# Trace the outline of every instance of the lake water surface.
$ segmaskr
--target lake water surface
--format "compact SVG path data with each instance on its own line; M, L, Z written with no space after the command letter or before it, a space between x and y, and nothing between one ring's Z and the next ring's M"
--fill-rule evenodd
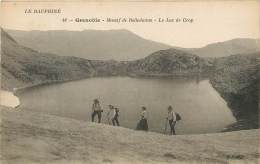
M103 115L102 122L107 124L106 114L108 110L108 105L111 104L120 108L120 115L119 120L122 126L130 128L135 128L140 116L141 106L146 106L148 110L148 118L149 128L151 131L164 132L165 124L165 118L167 114L167 108L170 104L182 117L182 120L177 123L175 131L179 134L204 133L219 132L227 125L236 121L226 103L214 89L211 85L208 80L197 81L192 79L153 79L122 77L107 77L105 78L94 78L58 84L49 85L33 88L19 94L21 103L20 107L29 110L73 118L86 121L91 121L91 108L93 99L98 98L104 110Z

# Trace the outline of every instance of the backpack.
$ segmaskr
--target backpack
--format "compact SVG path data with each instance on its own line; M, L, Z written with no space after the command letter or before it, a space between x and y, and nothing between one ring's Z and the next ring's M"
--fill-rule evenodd
M176 121L180 121L181 119L181 117L179 113L175 113L176 115Z

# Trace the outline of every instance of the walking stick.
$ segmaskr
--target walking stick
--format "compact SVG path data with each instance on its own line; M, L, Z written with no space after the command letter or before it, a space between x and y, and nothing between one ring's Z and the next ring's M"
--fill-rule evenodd
M110 126L110 121L109 117L107 117L107 121Z
M165 135L167 131L168 119L166 118L165 126L164 133Z

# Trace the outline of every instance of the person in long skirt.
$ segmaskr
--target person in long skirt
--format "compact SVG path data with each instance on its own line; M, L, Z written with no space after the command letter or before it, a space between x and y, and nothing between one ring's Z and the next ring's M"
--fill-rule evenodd
M137 125L136 130L139 130L148 131L148 125L147 116L147 112L146 107L143 106L142 108L141 115L140 113L141 118Z

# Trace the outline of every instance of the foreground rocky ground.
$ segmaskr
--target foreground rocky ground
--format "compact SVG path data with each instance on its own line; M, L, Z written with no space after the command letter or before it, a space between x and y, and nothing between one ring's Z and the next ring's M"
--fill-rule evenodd
M141 132L119 127L114 127L101 124L86 122L60 117L31 112L4 107L2 105L1 110L1 163L5 164L22 163L26 164L35 163L86 163L90 164L101 163L187 163L252 163L257 164L259 161L259 144L260 130L250 130L213 134L191 135L170 136L149 132Z

